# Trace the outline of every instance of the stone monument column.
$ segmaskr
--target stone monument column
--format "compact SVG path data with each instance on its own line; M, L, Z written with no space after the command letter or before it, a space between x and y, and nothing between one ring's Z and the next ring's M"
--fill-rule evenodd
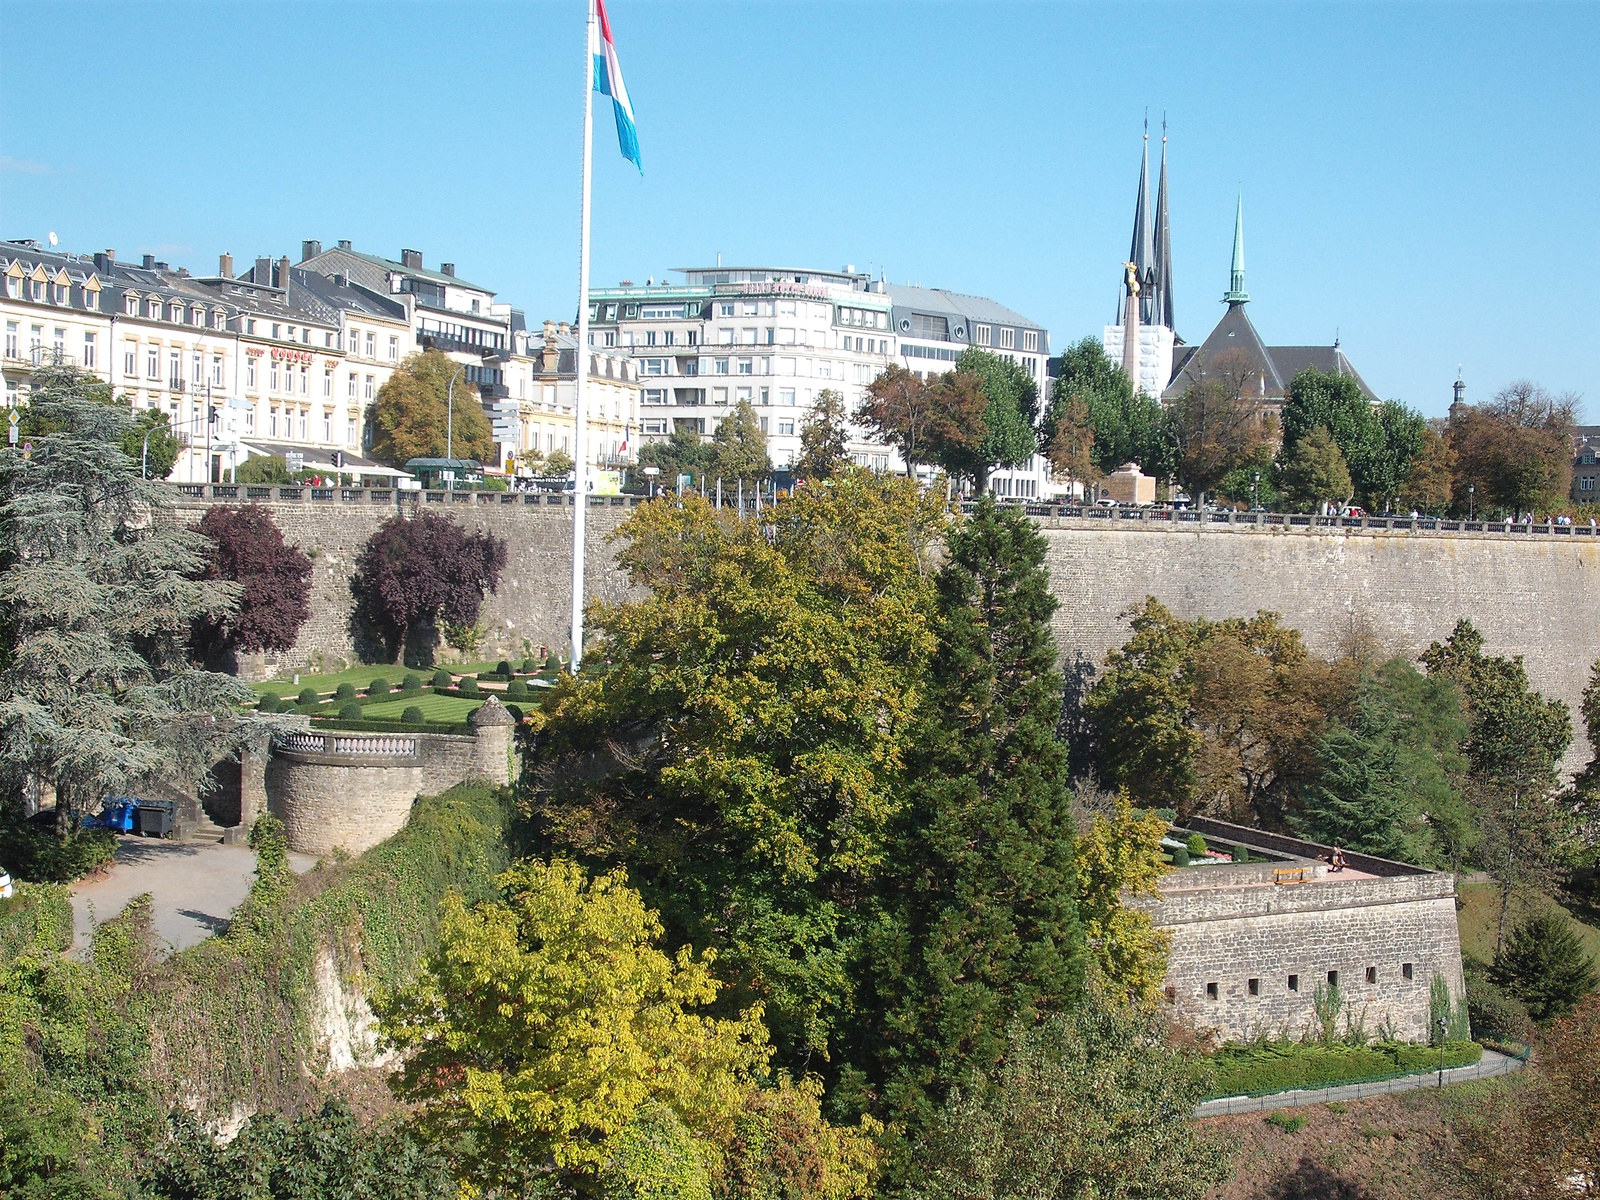
M264 742L258 745L250 745L240 749L240 824L224 832L224 840L229 843L246 843L255 820L267 809L265 774L269 751L268 744Z

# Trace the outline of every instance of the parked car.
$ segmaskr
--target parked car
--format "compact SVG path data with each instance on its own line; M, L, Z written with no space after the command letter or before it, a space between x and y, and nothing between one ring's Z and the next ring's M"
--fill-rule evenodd
M0 899L8 899L13 897L14 893L14 888L12 879L8 872L2 867L0 867Z
M1096 505L1102 507L1115 507L1119 504L1115 499L1108 497L1102 497L1096 501Z

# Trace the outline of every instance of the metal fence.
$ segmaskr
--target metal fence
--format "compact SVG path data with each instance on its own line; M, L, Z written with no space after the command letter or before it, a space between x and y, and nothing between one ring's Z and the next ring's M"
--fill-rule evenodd
M1195 1110L1196 1118L1265 1111L1336 1101L1350 1101L1441 1085L1441 1072L1436 1071L1375 1077L1312 1089L1296 1089L1257 1096L1222 1097L1203 1102ZM1518 1056L1510 1056L1486 1049L1480 1061L1472 1065L1446 1069L1442 1073L1442 1083L1448 1085L1501 1076L1520 1070L1527 1063L1528 1051Z

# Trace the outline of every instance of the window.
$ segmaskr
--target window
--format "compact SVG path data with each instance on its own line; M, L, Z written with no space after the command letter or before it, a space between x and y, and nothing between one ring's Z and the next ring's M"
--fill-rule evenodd
M159 349L150 346L147 350L146 361L146 377L150 380L155 380L159 378Z
M375 391L375 380L374 376L369 374L364 377L363 399L371 401L374 397Z
M256 389L258 385L257 372L257 363L254 357L247 358L246 373L246 387L252 390Z
M325 348L332 348L334 345L334 333L330 331L324 333L324 342Z
M156 298L152 298L148 301L146 314L149 319L158 320L162 317L162 304L160 300Z
M212 384L219 386L224 383L224 361L222 355L213 355L212 362Z
M665 405L668 401L666 388L648 388L643 390L642 402L646 405Z
M645 344L652 347L657 345L657 331L653 330L648 330L645 336L646 339Z
M221 310L215 310L212 314L212 328L221 330L224 326L225 316Z
M203 384L203 360L202 355L198 352L194 352L191 357L191 380L193 384L198 385Z
M287 326L287 340L293 342L296 338L296 327L292 324Z
M83 366L92 369L96 366L96 334L92 332L84 333Z
M713 388L713 404L726 405L728 402L728 389L724 387Z
M276 391L279 389L279 365L275 359L271 364L269 370L269 390Z
M399 340L398 336L390 336L388 356L390 362L394 362L398 361L399 349Z
M719 358L714 360L714 373L718 375L727 375L729 372L729 359L725 358Z
M751 402L753 399L753 392L751 387L740 387L736 389L736 399L741 402Z
M758 330L754 327L746 327L741 332L741 340L742 344L752 345L757 344L758 338Z
M309 367L301 366L299 374L299 391L301 395L307 395L309 392Z
M1000 331L1000 344L1001 348L1010 349L1015 349L1015 330L1010 328L1002 328Z
M368 330L365 335L365 357L371 359L376 358L376 336L374 331Z
M735 305L731 302L719 302L717 315L720 317L731 317L735 315Z
M795 424L793 420L780 420L778 423L778 432L780 436L791 436L794 434Z
M323 418L323 432L322 437L324 442L332 442L332 416L331 411L324 411Z
M14 359L19 357L18 341L19 325L14 321L7 321L5 329L5 336L4 353L6 358ZM131 368L127 373L132 374Z
M666 330L663 334L663 344L669 347L674 345L675 341L675 333L671 330Z
M278 409L274 407L270 410L269 419L269 436L274 437L278 436Z
M608 331L603 336L603 345L606 347L616 347L616 333L613 331ZM593 345L593 336L591 333L590 340L590 344Z
M770 388L764 387L759 389L759 402L762 406L766 406L770 405Z
M796 315L796 306L794 301L790 300L780 300L777 306L777 313L781 316L792 316Z
M247 433L253 433L255 426L255 410L253 406L246 410L245 417L245 428Z
M1260 978L1250 978L1247 982L1247 991L1250 996L1259 996L1260 992Z
M132 294L125 296L124 305L124 310L127 315L134 316L138 315L138 298Z
M719 327L717 333L718 343L731 346L734 342L734 331L732 327Z
M303 409L299 415L299 440L303 441L307 439L307 414Z
M245 322L245 331L247 335L254 335L256 332L256 324L255 320L251 318L247 318Z
M974 327L975 339L975 343L980 346L988 346L992 344L992 330L991 326L983 324L979 324Z
M331 370L325 370L322 395L326 398L331 398L333 394L334 372Z
M471 301L471 312L475 314L480 313L480 300L474 297Z
M742 358L738 360L738 373L742 375L752 375L754 372L754 364L752 359L746 358Z
M1413 963L1402 963L1402 976L1404 980L1409 981L1413 980Z
M347 337L348 345L348 352L351 356L355 356L359 354L360 344L360 330L353 328L348 331Z
M1331 970L1327 972L1327 983L1332 987L1337 987L1339 982L1339 972L1336 970Z
M769 431L769 419L766 415L759 418L759 426L762 433L766 435Z
M664 358L646 358L641 361L642 373L647 376L659 376L668 374L671 360Z
M348 379L347 395L349 399L353 400L357 398L358 390L358 375L354 372L349 372Z
M1366 967L1366 983L1372 985L1377 983L1377 968L1373 966Z
M1217 982L1208 982L1206 985L1206 995L1208 1000L1215 1001L1219 998L1219 986Z
M686 344L691 347L699 345L699 331L695 329L691 329L687 331L686 339Z
M796 402L796 394L794 388L779 389L779 402L781 406L794 406Z
M281 340L281 325L277 323L273 323L271 327L271 337L275 340Z
M1023 350L1030 352L1036 352L1038 349L1038 332L1033 330L1027 330L1023 332Z
M1299 976L1296 974L1290 974L1287 979L1287 990L1292 993L1297 993L1299 990Z
M355 446L357 438L357 424L354 418L347 419L346 436L346 444Z

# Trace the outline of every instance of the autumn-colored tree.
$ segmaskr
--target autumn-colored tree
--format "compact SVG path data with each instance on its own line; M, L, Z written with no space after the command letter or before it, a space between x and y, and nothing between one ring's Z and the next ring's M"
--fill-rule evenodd
M914 475L917 465L934 461L933 445L940 439L933 427L947 419L945 412L936 402L927 383L899 364L891 364L869 385L858 417L863 425L874 432L879 440L896 447L905 463L907 475Z
M532 719L538 744L527 803L552 844L602 866L624 862L674 938L723 948L722 965L741 995L764 1000L782 1060L799 1075L824 1058L853 1012L856 986L846 968L858 952L865 899L888 861L890 828L904 801L901 770L933 650L933 548L945 525L941 498L923 494L907 479L847 469L824 487L801 487L755 522L742 522L695 497L640 506L623 528L619 560L640 599L596 608L592 623L604 640L590 661L607 661L605 671L560 683Z
M977 375L952 371L939 376L929 384L929 400L938 417L929 428L927 443L931 459L951 477L975 480L983 467L982 448L986 429L984 417L990 402Z
M476 385L469 380L459 364L440 351L430 350L408 356L379 390L371 412L374 435L371 451L375 458L397 468L414 458L444 458L448 447L457 459L474 459L484 463L493 461L497 451Z
M1131 461L1139 464L1145 473L1162 479L1172 474L1172 446L1169 438L1167 414L1158 399L1136 389L1122 368L1105 354L1099 338L1089 337L1065 349L1051 391L1051 401L1041 426L1041 444L1048 449L1055 439L1064 400L1076 396L1088 406L1088 422L1094 431L1093 466L1104 475Z
M1046 451L1053 473L1065 479L1069 485L1076 483L1085 485L1082 493L1085 500L1091 499L1087 485L1097 476L1094 463L1096 431L1091 421L1088 403L1076 393L1060 397L1052 407L1053 431L1046 446Z
M1456 467L1456 456L1445 437L1431 424L1423 431L1421 448L1411 463L1399 493L1400 508L1410 508L1427 515L1440 516L1450 509L1453 493L1453 483Z
M430 666L441 625L471 625L476 622L485 594L494 592L507 559L506 543L489 532L469 533L446 515L424 511L414 518L392 517L372 534L358 557L351 585L366 632L373 637L382 661L391 661L404 646L407 666Z
M1274 430L1270 416L1265 415L1260 405L1245 395L1245 371L1232 353L1219 354L1211 372L1188 388L1169 408L1169 428L1175 449L1175 473L1178 481L1198 504L1240 464L1250 459L1263 444L1270 443Z
M741 480L753 483L762 481L769 477L772 469L767 450L767 438L749 401L741 401L720 423L710 445L708 475L732 482Z
M851 464L848 451L849 433L849 416L844 396L838 390L829 388L819 391L802 425L800 432L800 454L793 464L793 474L800 479L812 481L826 480L845 470Z
M1353 494L1351 476L1344 457L1325 426L1317 425L1284 454L1279 483L1288 502L1303 512L1320 511L1324 504L1342 506Z
M1511 383L1485 405L1463 407L1454 414L1446 434L1457 461L1453 490L1456 510L1464 513L1470 484L1478 512L1512 514L1545 512L1567 503L1572 471L1571 429L1576 420L1576 396L1554 396L1538 385L1526 380Z
M293 646L301 626L310 614L309 593L312 564L304 552L284 542L283 535L267 510L257 504L241 507L217 506L208 510L194 528L210 541L200 579L227 580L242 585L240 604L236 615L196 622L194 633L196 648L207 662L222 666L239 651L286 650Z
M1124 904L1123 896L1159 895L1159 878L1169 869L1160 843L1168 828L1166 820L1150 810L1134 812L1125 791L1118 793L1112 817L1096 816L1090 829L1078 838L1074 858L1078 913L1099 972L1102 987L1111 995L1142 1005L1156 1001L1165 975L1170 935L1153 927L1147 911Z

